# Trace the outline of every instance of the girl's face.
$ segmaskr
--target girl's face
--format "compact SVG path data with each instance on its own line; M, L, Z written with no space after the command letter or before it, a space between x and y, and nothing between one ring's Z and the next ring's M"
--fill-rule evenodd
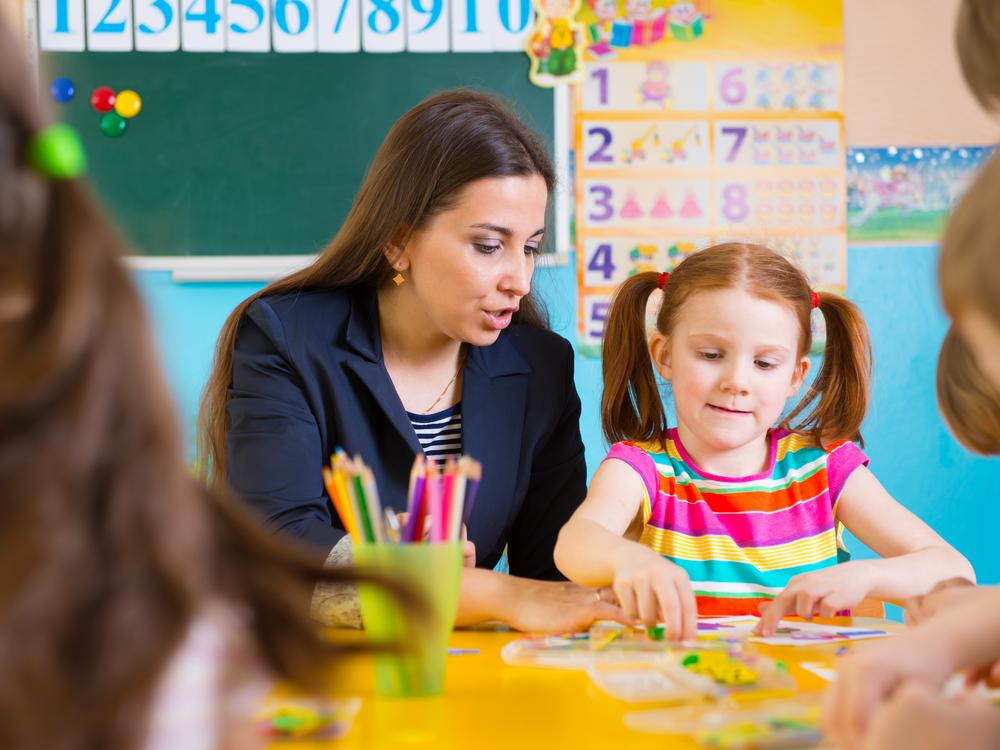
M973 307L963 312L957 322L960 333L975 357L976 363L981 372L989 379L996 388L1000 390L1000 329L992 319L978 309Z
M761 439L780 417L786 402L801 386L809 367L808 358L798 354L802 334L797 316L788 306L754 296L740 289L731 288L698 293L688 298L679 311L674 329L669 339L658 332L652 337L650 347L654 362L662 376L671 382L681 439L690 451L715 453L748 447Z
M529 293L536 255L542 243L548 194L544 179L538 175L523 177L487 178L468 184L459 194L453 207L432 217L426 226L412 234L392 264L407 278L400 292L414 294L427 317L427 324L448 338L480 346L492 345L509 324L523 297Z

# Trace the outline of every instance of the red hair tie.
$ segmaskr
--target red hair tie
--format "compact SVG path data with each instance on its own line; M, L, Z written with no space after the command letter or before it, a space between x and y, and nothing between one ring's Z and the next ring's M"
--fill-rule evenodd
M670 275L669 272L664 272L660 274L657 284L657 288L661 290L664 288Z
M820 302L819 296L817 292L813 290L810 290L811 298L811 302L812 308L819 308Z

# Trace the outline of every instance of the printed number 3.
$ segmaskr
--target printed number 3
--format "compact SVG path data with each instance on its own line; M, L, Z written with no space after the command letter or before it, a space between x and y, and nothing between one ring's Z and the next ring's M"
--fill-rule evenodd
M591 185L589 190L592 195L601 197L595 197L594 208L604 209L599 213L592 211L589 215L589 219L597 222L606 221L614 216L614 210L611 201L613 193L610 187L603 185Z

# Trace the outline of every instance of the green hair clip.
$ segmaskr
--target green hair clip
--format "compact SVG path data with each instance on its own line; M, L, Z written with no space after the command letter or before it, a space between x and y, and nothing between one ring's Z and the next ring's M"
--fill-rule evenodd
M77 132L70 126L62 123L48 125L34 136L28 145L28 160L31 166L39 175L52 179L73 179L84 173L86 166L86 159L83 147Z

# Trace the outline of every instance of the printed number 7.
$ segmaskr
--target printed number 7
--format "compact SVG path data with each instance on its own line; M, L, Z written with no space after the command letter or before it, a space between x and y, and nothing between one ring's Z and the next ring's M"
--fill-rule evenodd
M747 131L747 127L722 127L721 132L722 135L734 136L734 140L731 148L724 161L730 162L734 161L743 141L746 137Z

